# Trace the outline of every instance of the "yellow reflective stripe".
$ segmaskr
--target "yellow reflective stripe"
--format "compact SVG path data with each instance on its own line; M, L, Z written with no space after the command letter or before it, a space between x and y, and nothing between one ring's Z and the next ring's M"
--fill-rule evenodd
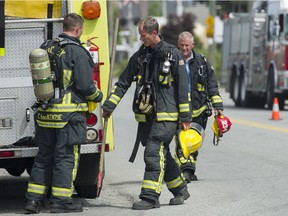
M117 87L115 84L111 90L111 93L114 93Z
M66 122L48 122L37 120L36 120L38 124L40 127L49 128L62 128L68 123Z
M69 84L70 84L72 72L73 71L69 70L64 69L63 72L63 85L65 90Z
M160 161L159 167L160 165L160 169L159 180L158 178L159 185L163 186L162 185L162 184L164 177L165 169L164 171L165 165L164 149L164 142L162 142L160 143L160 147L159 156L160 160L159 163ZM162 188L161 186L160 191L156 191L156 192L160 193Z
M144 114L135 114L135 118L137 122L146 122L146 115Z
M223 102L221 97L217 95L216 96L212 96L211 99L212 104L217 103L222 103Z
M169 182L166 182L166 184L169 189L176 188L182 184L183 182L182 177L183 179L182 175L182 174L175 179Z
M179 111L182 112L189 112L190 108L189 103L184 103L186 104L179 104Z
M47 110L43 110L40 106L38 110L44 112L67 112L84 111L88 111L88 107L87 103L82 103L76 104L72 103L74 104L54 104L52 108L48 108Z
M191 95L189 91L188 96L188 101L191 101Z
M54 196L67 197L71 197L73 193L73 188L67 188L53 187L52 185L52 195Z
M197 90L200 91L205 91L204 85L199 83L197 83Z
M178 112L169 113L165 112L163 112L155 114L157 115L157 120L160 121L177 121L178 119Z
M47 187L47 186L37 184L29 183L28 182L28 186L27 191L31 193L41 194L41 195L46 193Z
M200 115L205 109L206 111L207 106L205 105L200 108L196 110L193 110L192 113L192 117L196 117Z
M162 186L162 184L158 182L149 180L143 180L142 184L142 188L154 190L156 192L160 194Z
M98 97L100 91L96 88L96 91L92 94L88 96L86 96L87 101L88 100L92 100Z
M74 165L72 173L72 180L71 184L73 187L73 181L75 180L77 172L79 160L79 147L78 145L74 145Z
M161 84L168 84L169 82L173 82L174 80L172 76L167 76L159 75L159 82L161 82Z
M121 98L114 94L111 94L110 99L109 97L109 101L110 101L116 105L120 102Z
M63 101L62 99L62 104L70 104L71 103L71 99L72 95L70 91L69 93L64 94Z

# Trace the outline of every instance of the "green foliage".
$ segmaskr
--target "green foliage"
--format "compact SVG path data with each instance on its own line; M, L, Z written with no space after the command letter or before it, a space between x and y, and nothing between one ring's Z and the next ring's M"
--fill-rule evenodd
M151 1L149 5L148 14L152 16L162 16L161 3L161 1Z
M179 17L174 15L171 15L168 17L168 21L166 25L161 28L160 33L162 37L163 35L164 40L169 43L172 44L176 45L177 44L178 36L181 32L186 31L188 31L192 33L193 34L195 19L196 19L195 15L194 15L190 13L184 13L183 16Z

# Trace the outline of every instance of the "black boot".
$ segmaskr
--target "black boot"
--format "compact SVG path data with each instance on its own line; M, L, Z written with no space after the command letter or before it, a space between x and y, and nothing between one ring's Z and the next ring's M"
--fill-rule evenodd
M41 204L40 201L28 200L27 200L25 205L24 210L28 212L26 213L34 214L38 214L40 212L40 208Z
M83 208L81 204L68 203L66 204L59 204L53 203L51 204L51 208L50 212L53 213L62 213L79 212L83 212Z
M190 196L189 192L188 192L187 188L185 188L183 193L180 194L175 196L174 198L170 199L169 205L179 205L183 204L185 200L187 200Z
M141 199L143 200L133 203L132 209L137 210L147 210L155 208L159 208L160 207L160 203L158 202L153 201L148 199Z

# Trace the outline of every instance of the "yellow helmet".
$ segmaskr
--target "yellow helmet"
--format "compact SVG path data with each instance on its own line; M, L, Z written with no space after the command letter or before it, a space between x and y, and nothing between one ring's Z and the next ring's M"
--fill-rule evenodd
M205 135L205 131L204 130L198 123L192 122L191 125L193 127L185 131L184 130L180 130L178 134L178 140L183 153L184 158L188 158L190 154L198 150L201 146Z

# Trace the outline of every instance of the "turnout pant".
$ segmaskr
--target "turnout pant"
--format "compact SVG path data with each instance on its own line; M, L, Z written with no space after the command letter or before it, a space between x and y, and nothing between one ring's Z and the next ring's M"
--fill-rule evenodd
M35 158L34 163L29 181L26 195L26 199L38 201L42 200L45 196L50 186L51 186L51 202L60 204L72 202L71 198L74 190L73 182L76 176L79 160L80 145L70 144L74 143L71 139L75 138L71 132L71 130L81 130L78 123L74 124L68 124L63 128L59 129L39 127L36 122L36 140L39 146L39 151Z
M178 166L172 156L169 147L170 142L173 138L178 125L178 122L172 122L166 121L158 122L154 119L144 123L139 123L141 127L141 134L140 136L141 142L145 147L144 155L145 167L144 180L143 178L141 193L139 197L141 199L146 198L157 202L162 190L163 181L165 181L167 186L169 190L174 196L178 195L182 195L184 190L187 186L186 187L186 182Z

